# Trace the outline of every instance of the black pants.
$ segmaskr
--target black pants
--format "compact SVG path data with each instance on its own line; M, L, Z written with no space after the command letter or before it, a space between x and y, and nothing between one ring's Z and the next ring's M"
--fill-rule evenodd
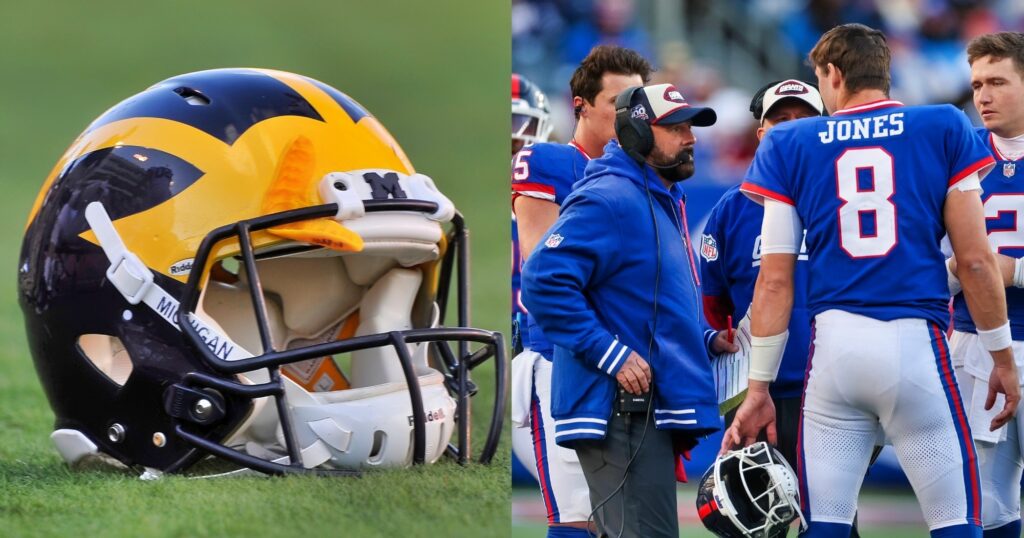
M602 440L577 441L576 450L588 485L592 507L598 507L593 516L601 535L614 538L623 537L679 537L672 432L656 430L653 417L642 414L619 415L614 413L609 422L607 437Z

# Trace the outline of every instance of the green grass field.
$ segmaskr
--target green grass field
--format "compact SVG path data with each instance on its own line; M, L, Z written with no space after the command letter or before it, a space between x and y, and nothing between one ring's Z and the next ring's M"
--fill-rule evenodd
M916 499L910 492L897 490L864 490L859 499L859 531L862 536L876 538L916 538L929 535ZM538 492L523 488L515 488L512 494L512 538L542 538L546 532L544 507L540 500ZM679 488L677 493L678 511L680 515L679 536L683 538L713 536L702 525L697 517L695 505L696 488L689 484ZM790 532L790 536L797 535L795 523Z
M215 67L245 66L284 69L317 78L351 95L377 116L399 141L418 170L431 176L467 217L472 232L473 310L475 325L503 331L507 326L509 257L507 183L508 144L509 6L507 2L336 2L325 0L118 3L109 0L3 3L0 26L0 68L5 75L0 94L0 356L0 536L505 536L510 530L507 440L492 467L440 464L427 468L371 473L358 480L241 478L209 480L169 477L152 483L108 472L69 472L47 439L54 421L27 354L20 310L16 301L16 262L27 212L45 176L72 139L106 108L157 81L176 74ZM476 375L486 397L494 391L489 369ZM480 400L473 416L479 424L489 415L489 402Z

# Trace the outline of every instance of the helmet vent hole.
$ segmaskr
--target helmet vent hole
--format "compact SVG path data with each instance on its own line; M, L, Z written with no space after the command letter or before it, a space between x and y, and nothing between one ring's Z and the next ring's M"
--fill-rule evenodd
M380 462L383 458L384 452L384 448L387 439L387 435L384 431L378 430L373 433L373 442L367 462L372 464Z
M182 97L189 105L198 106L205 106L211 103L210 99L194 88L184 87L179 87L172 90Z
M121 340L114 336L99 334L85 334L78 338L77 345L82 354L88 359L94 367L111 381L119 386L123 386L131 374L133 366L130 357Z

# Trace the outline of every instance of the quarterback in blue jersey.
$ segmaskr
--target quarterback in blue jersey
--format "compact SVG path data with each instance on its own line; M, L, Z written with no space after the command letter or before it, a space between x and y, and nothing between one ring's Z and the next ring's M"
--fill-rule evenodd
M753 442L762 430L775 442L774 408L767 389L779 370L793 298L793 273L805 226L809 260L808 307L814 322L798 449L801 507L808 524L803 536L849 536L859 490L876 440L882 433L891 441L918 498L932 536L980 536L981 505L977 460L964 405L956 384L943 328L948 324L948 288L939 241L948 233L973 319L995 364L986 397L1006 393L1005 403L989 427L999 427L1013 417L1020 395L999 268L986 240L979 182L994 162L962 113L951 106L906 107L888 98L890 53L882 33L859 24L846 24L826 32L809 55L826 108L832 117L799 119L773 128L761 142L742 189L765 203L761 264L752 307L749 391L723 441L723 449Z
M710 325L719 330L725 329L729 319L739 322L746 314L752 299L761 259L761 225L764 208L743 194L737 185L726 192L712 210L704 229L700 248L704 311ZM800 404L810 339L810 319L806 309L807 261L806 247L802 245L796 268L793 312L789 325L789 338L778 377L770 387L778 416L779 450L789 463L796 463L796 446ZM760 125L756 133L759 140L772 128L787 121L821 115L825 107L816 88L802 81L790 79L771 83L755 94L750 108ZM745 337L746 326L741 326L738 335ZM733 416L730 412L726 417L728 426ZM719 394L720 402L727 395Z
M1024 168L1017 168L1024 153L1024 33L1003 32L977 37L968 46L974 104L985 126L976 132L996 160L995 170L985 178L983 199L989 242L998 255L1006 289L1007 307L1013 342L1013 353L1019 373L1024 361L1024 288L1024 239ZM1020 415L1002 427L991 431L987 426L1000 406L985 410L987 381L991 375L993 363L981 342L963 294L958 292L954 299L954 331L949 341L958 381L977 449L982 495L982 521L985 538L1019 537L1021 533L1020 505L1024 439L1021 434L1023 423ZM946 266L955 270L957 260L953 258ZM958 285L956 278L951 275L951 285Z
M624 88L645 83L652 69L648 62L634 51L614 46L600 46L594 48L575 71L570 82L576 123L572 139L568 144L538 143L524 147L514 156L512 176L512 202L515 224L513 232L515 265L513 279L517 278L522 265L558 216L559 207L572 190L574 183L583 177L585 168L590 158L602 156L604 146L614 135L614 98ZM551 416L551 387L553 347L523 307L519 317L523 350L513 359L512 436L514 453L534 475L538 481L547 512L548 537L588 537L588 520L592 509L587 484L575 452L556 445L554 421ZM514 301L521 307L518 285L514 291Z

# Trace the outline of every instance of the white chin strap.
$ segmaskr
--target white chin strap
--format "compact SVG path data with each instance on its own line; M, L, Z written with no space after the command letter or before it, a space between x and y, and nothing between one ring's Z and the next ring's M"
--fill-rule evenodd
M177 315L180 306L178 300L154 282L154 274L135 254L128 250L114 226L101 202L91 202L86 209L86 218L96 236L99 243L111 264L106 271L107 278L131 305L144 304L179 331ZM193 326L209 348L221 359L234 361L253 357L254 356L214 327L190 313L189 323Z
M86 209L86 218L96 236L97 240L111 264L106 272L107 278L131 305L144 304L175 328L180 331L177 319L179 301L154 282L153 273L135 254L128 250L101 202L91 202ZM218 329L190 313L189 321L211 350L221 359L231 361L247 359L255 356L233 341ZM99 452L97 447L80 433L72 430L57 430L51 437L64 459L72 464ZM304 467L311 468L322 464L330 460L331 454L326 445L318 440L301 449ZM149 479L158 478L162 474L153 470L148 470L141 478Z

